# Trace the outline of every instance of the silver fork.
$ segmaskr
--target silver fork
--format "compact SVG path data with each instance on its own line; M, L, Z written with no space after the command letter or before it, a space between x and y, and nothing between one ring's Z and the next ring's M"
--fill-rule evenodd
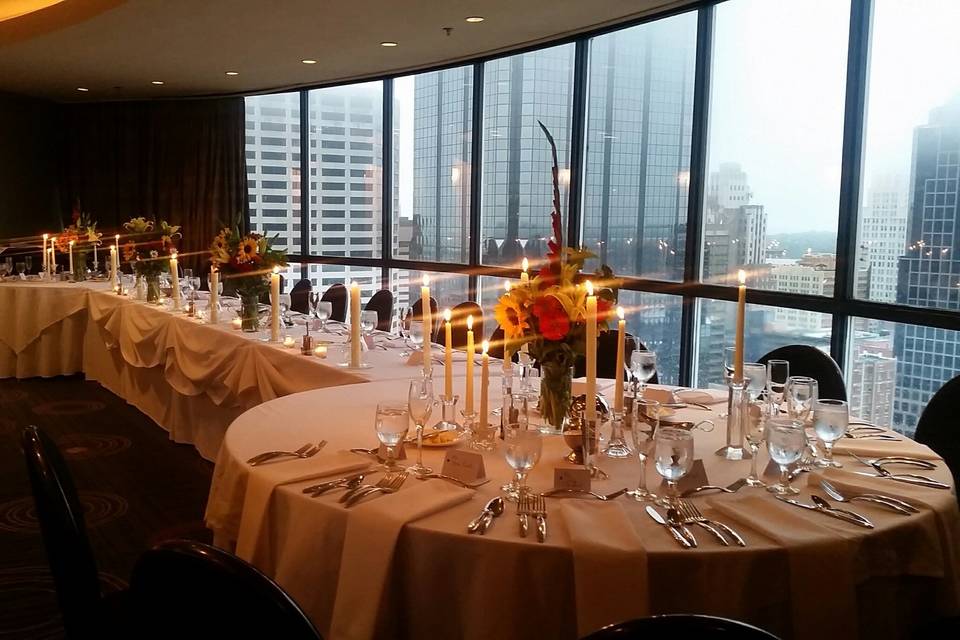
M263 459L259 459L251 463L251 466L256 466L284 457L291 457L303 459L312 457L318 453L326 446L327 442L324 440L319 442L316 446L310 446L305 450L299 450L295 452L274 452L277 454Z
M517 512L520 536L525 538L527 535L529 527L529 517L531 514L530 496L525 494L519 496L517 506Z
M535 516L537 520L537 537L539 543L544 543L547 535L547 514L545 500L543 494L536 494L531 497L530 511L531 515Z
M407 478L407 472L396 472L388 474L375 486L366 490L356 492L346 501L345 506L349 508L353 506L366 497L376 493L394 493L398 491Z
M312 443L307 443L295 451L291 452L282 451L278 450L265 452L256 455L246 460L247 464L255 464L259 461L263 461L282 454L291 455L300 455L310 449Z
M746 544L743 538L732 528L721 522L707 519L693 502L681 499L680 502L680 513L682 518L685 523L695 523L713 533L726 547L730 545L718 529L732 538L738 546L745 547Z

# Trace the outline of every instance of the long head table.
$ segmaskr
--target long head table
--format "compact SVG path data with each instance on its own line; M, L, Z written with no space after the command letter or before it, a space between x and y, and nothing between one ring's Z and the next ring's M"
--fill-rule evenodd
M647 517L642 505L625 496L609 502L572 498L548 500L549 535L545 544L519 536L512 505L484 537L467 534L466 525L511 475L501 448L483 456L490 482L473 491L438 480L408 479L397 494L374 498L348 510L338 503L338 491L314 499L301 491L321 478L344 476L370 464L369 457L345 452L346 448L375 445L374 418L377 400L406 400L405 383L379 380L347 394L336 388L308 391L267 402L240 416L228 431L218 459L206 516L218 544L233 549L280 582L308 612L328 638L430 637L485 638L575 638L606 623L652 613L693 612L722 615L754 622L786 637L899 637L916 621L958 610L958 513L955 492L923 488L849 473L863 468L847 453L907 452L937 461L936 478L949 483L951 474L932 451L914 442L850 441L837 448L844 470L803 474L796 481L804 503L824 475L846 490L868 489L898 496L921 507L919 515L903 516L861 503L852 507L876 523L872 531L778 502L763 489L743 488L736 493L693 498L706 516L734 526L748 542L745 548L722 546L698 528L699 548L682 551L667 531ZM749 463L723 461L713 453L724 442L724 423L715 410L682 409L675 418L696 421L710 416L718 425L713 432L695 431L695 456L703 461L710 484L726 485L747 474ZM330 444L316 457L251 468L243 461L262 451L294 448L324 439ZM548 436L530 483L538 491L552 487L554 467L568 451L561 437ZM637 484L638 462L633 459L600 461L610 478L593 484L601 494ZM425 463L438 469L447 450L433 447L424 451ZM648 482L656 488L660 480L649 463ZM494 381L492 407L500 394Z

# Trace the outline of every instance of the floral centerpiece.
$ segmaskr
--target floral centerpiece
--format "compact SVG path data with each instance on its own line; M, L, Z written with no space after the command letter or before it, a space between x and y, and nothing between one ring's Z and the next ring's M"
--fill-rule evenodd
M549 131L539 123L551 146L553 161L553 208L551 215L553 238L549 241L546 263L535 277L524 283L512 286L508 292L500 297L495 307L495 316L503 330L507 346L514 350L526 343L530 355L539 365L541 376L540 413L551 426L559 430L571 404L572 369L577 357L585 354L587 280L591 280L597 296L598 327L605 331L615 301L618 282L605 264L594 274L588 277L583 272L585 260L595 257L591 252L564 247L556 145Z
M102 234L96 230L97 224L88 213L82 212L78 204L73 208L71 225L63 229L56 239L57 251L66 254L70 253L71 241L73 242L73 254L74 268L73 279L78 280L85 280L87 272L87 255L89 251L99 245Z
M224 278L231 281L241 300L241 323L244 331L259 331L259 297L269 291L269 276L274 268L287 266L286 251L272 248L273 239L255 233L241 234L238 228L228 228L224 227L216 236L210 246L210 261L214 267L219 270Z
M160 292L159 277L162 272L169 271L169 255L176 253L176 241L181 238L180 226L170 225L162 220L157 227L154 221L142 217L133 218L123 225L127 233L127 238L122 247L122 259L130 263L137 278L137 288L145 283L146 289L145 295L147 302L156 303L160 301Z

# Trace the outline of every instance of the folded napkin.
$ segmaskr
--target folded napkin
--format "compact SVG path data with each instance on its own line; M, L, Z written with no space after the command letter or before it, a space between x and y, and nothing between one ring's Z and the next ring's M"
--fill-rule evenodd
M709 499L707 504L731 520L751 528L783 546L788 558L789 597L795 637L821 637L827 628L831 637L857 637L856 611L857 607L855 574L858 540L865 534L845 531L841 527L854 527L820 514L806 512L797 507L781 503L769 495L746 495L737 497L723 496ZM829 584L829 595L824 591Z
M578 637L582 637L609 624L648 615L649 611L647 556L640 537L620 504L571 499L560 501L560 511L569 535L573 558Z
M596 382L596 387L597 393L604 394L608 393L612 394L615 387L615 379L598 378ZM572 379L571 392L573 396L582 395L586 393L586 377L581 377Z
M680 402L704 404L709 405L727 402L728 394L726 390L708 389L685 389L675 391L674 395Z
M282 485L338 474L344 474L370 467L370 461L349 452L341 451L333 454L321 453L306 459L286 459L282 462L270 463L255 467L248 467L249 472L236 548L236 554L245 560L252 561L259 541L268 537L269 513L270 502L276 488Z
M678 401L673 390L668 388L648 387L643 391L643 398L647 400L652 400L660 402L661 404L674 403Z
M390 574L398 538L404 525L467 501L476 492L439 481L419 482L408 480L402 489L396 494L373 498L350 509L344 538L339 576L329 637L347 640L374 639L377 629L377 618L387 586L391 584Z
M905 456L931 460L941 459L939 455L928 447L892 431L885 432L903 439L898 441L867 438L851 438L843 437L834 444L834 454L854 454L864 457L899 456Z

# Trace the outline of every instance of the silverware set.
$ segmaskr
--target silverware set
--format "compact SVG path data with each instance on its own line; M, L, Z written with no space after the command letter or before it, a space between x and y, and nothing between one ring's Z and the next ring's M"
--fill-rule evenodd
M404 471L387 473L376 485L362 484L355 488L347 492L337 500L348 508L354 506L360 501L369 496L378 493L388 494L397 492L406 480L408 474Z
M729 546L731 542L727 540L727 535L738 546L745 547L746 543L742 537L731 527L721 522L708 519L704 516L693 502L681 499L679 502L679 513L681 520L684 524L696 524L713 534L723 546Z
M278 450L265 452L252 457L245 462L251 466L256 466L282 458L298 458L303 459L312 457L321 451L326 446L327 441L323 440L315 445L308 443L294 451L284 451Z
M927 476L909 473L893 473L885 468L884 464L903 464L928 469L925 465L930 462L909 458L896 458L892 460L867 460L853 454L856 459L872 469L874 473L856 471L852 473L869 477L878 477L909 484L931 488L950 490L950 486Z
M536 520L537 528L537 538L540 543L545 542L547 534L547 516L544 496L540 494L525 494L520 496L517 507L520 537L527 537L531 517Z
M360 486L367 473L360 473L321 483L304 488L303 493L315 498L328 492L335 489L344 489L348 491Z
M665 527L671 534L681 547L688 549L697 547L697 542L695 538L688 528L684 526L675 510L673 509L668 510L668 517L670 516L670 512L673 511L674 518L671 518L669 522L656 508L651 505L647 505L645 509L649 517L659 524Z

